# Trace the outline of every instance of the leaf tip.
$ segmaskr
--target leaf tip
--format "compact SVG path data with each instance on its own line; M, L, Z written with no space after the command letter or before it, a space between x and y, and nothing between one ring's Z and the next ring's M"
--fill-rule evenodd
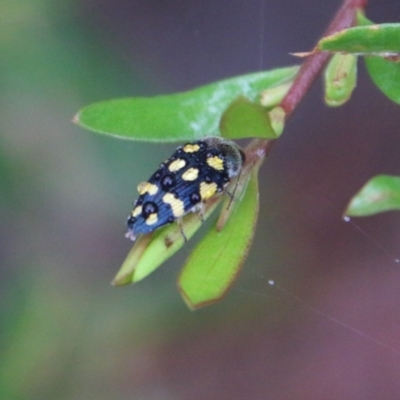
M276 134L276 138L280 137L283 131L285 122L286 114L283 108L278 106L278 107L273 108L269 113L270 121L271 121L271 125L273 129Z
M200 297L196 297L195 293L191 294L186 292L184 288L181 285L179 279L177 283L178 290L181 296L188 308L192 311L196 311L207 306L218 303L224 298L227 293L229 289L228 288L222 292L217 296L208 296L202 298Z
M119 286L120 286L120 284L115 277L110 283L110 285L114 287Z
M315 50L307 52L294 52L288 53L291 55L299 58L303 58L313 55L315 52Z
M81 124L80 119L80 112L79 112L75 114L71 120L71 122L77 125L80 125Z
M191 311L195 311L199 308L196 304L192 302L190 298L183 289L178 280L177 284L178 290L182 298L189 309Z
M127 285L128 284L132 283L133 279L133 274L130 274L118 275L118 273L110 283L110 285L114 287Z

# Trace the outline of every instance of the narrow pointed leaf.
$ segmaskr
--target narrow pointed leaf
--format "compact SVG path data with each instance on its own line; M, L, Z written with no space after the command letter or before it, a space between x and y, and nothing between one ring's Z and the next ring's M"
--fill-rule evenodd
M128 98L111 100L92 104L80 110L74 118L74 122L83 127L101 133L127 139L158 142L194 140L210 134L218 134L218 128L221 115L231 102L241 94L254 101L262 90L291 81L298 71L298 67L288 67L245 75L221 81L197 88L187 92L147 98Z
M112 283L115 285L121 285L138 282L143 279L155 270L164 262L178 251L185 243L182 233L177 223L174 223L149 234L139 237L124 262ZM183 218L182 224L185 235L187 239L191 238L201 226L202 222L198 214L191 213ZM204 219L208 218L221 201L221 198L215 198L208 201L204 215Z
M400 177L385 175L378 175L371 179L352 199L345 212L345 215L352 216L366 216L376 214L382 212L394 210L400 210Z
M360 26L354 27L340 31L330 36L321 39L317 47L320 51L342 52L364 54L372 53L375 54L380 53L384 54L391 53L400 53L400 23L387 23L378 25L377 24Z
M134 245L128 254L120 269L117 274L112 281L112 285L117 286L125 285L132 283L135 269L146 248L151 240L152 234L144 235L138 238Z
M178 280L178 287L185 301L191 309L196 309L219 301L233 284L244 262L253 238L258 212L258 191L257 170L254 169L246 191L242 200L235 204L235 208L230 218L222 230L212 229L191 254Z
M334 54L329 62L324 74L325 84L325 100L326 104L333 107L342 105L349 100L356 85L357 69L357 56L350 54Z

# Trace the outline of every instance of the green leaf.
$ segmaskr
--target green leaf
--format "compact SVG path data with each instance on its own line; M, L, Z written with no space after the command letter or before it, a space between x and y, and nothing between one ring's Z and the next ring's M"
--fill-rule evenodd
M269 112L269 116L272 128L276 135L276 137L278 137L282 134L284 127L286 115L285 111L282 107L278 106L276 107L275 107Z
M369 181L365 185L351 200L345 212L345 215L352 216L366 216L376 214L382 212L400 209L400 177L387 175L379 175L374 177Z
M251 100L256 100L261 91L293 80L298 70L296 66L245 75L221 81L194 89L190 91L176 94L146 98L132 98L118 99L92 104L79 111L73 121L83 127L101 133L127 139L157 142L163 141L167 142L191 140L195 140L210 134L218 134L218 127L221 116L230 103L240 95L245 96Z
M252 172L247 189L242 200L238 201L230 218L222 230L212 229L208 233L191 254L178 279L178 287L185 301L191 309L196 309L219 301L233 284L244 262L253 238L258 212L258 192L257 167Z
M116 276L114 278L111 285L118 286L124 285L132 283L135 270L143 254L151 239L152 235L151 234L147 235L144 235L138 238L132 248L128 254Z
M325 84L325 101L328 106L340 106L349 100L356 85L357 69L357 56L350 54L334 54L329 62L324 74Z
M364 26L373 25L374 23L366 17L365 13L361 10L358 10L357 13L356 17L357 19L357 25L360 26Z
M260 104L265 107L273 107L279 105L287 94L289 90L292 85L291 81L269 88L263 91L260 95Z
M322 51L341 52L364 54L373 53L375 54L380 53L384 54L391 53L400 53L400 23L387 23L378 25L377 24L360 26L354 27L340 31L330 36L324 38L319 41L317 48Z
M365 58L365 63L369 74L371 78L375 84L389 99L398 104L400 104L400 63L387 60L381 57L377 56L370 56Z
M379 56L369 56L364 58L368 73L375 84L387 97L396 103L400 105L400 63L392 61ZM373 24L373 22L366 18L361 12L357 16L359 25L367 26Z
M182 233L178 224L174 223L149 234L139 237L132 248L116 276L111 284L118 286L137 282L145 278L179 250L185 243ZM183 218L182 225L186 238L190 239L201 226L202 222L198 213L190 213ZM208 218L216 208L221 201L221 197L210 199L207 203L204 216L204 220Z
M234 139L238 139L246 137L257 137L269 139L275 139L279 136L275 131L272 126L268 110L262 106L240 95L234 102L233 101L222 116L220 124L220 131L223 137Z

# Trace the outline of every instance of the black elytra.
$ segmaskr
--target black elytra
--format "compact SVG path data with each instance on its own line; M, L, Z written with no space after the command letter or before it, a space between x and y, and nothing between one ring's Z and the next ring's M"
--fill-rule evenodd
M156 229L173 222L190 212L199 212L206 201L219 194L223 193L233 178L239 174L245 161L245 154L237 144L229 140L210 136L186 144L177 148L169 159L160 164L159 168L150 178L147 182L141 183L138 187L139 197L134 203L134 207L127 221L128 230L126 236L134 241L138 235L150 233Z

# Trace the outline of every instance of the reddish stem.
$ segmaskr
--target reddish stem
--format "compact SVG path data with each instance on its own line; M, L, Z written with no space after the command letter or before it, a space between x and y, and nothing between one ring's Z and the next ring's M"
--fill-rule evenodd
M290 116L309 89L315 79L321 71L325 64L329 59L331 55L325 52L316 52L308 57L301 67L289 91L280 105L284 109L286 116L286 120ZM366 8L368 0L344 0L342 6L324 33L323 37L331 35L341 30L352 26L355 19L357 10ZM254 139L246 149L247 164L253 164L266 157L276 141L270 140Z
M303 63L295 80L289 91L281 103L281 107L285 110L286 118L292 113L298 104L309 89L311 85L323 67L330 57L330 54L325 52L318 52L306 58L308 59ZM355 18L357 9L364 9L368 1L369 0L345 0L342 6L337 13L335 17L322 37L331 35L341 30L352 26Z

